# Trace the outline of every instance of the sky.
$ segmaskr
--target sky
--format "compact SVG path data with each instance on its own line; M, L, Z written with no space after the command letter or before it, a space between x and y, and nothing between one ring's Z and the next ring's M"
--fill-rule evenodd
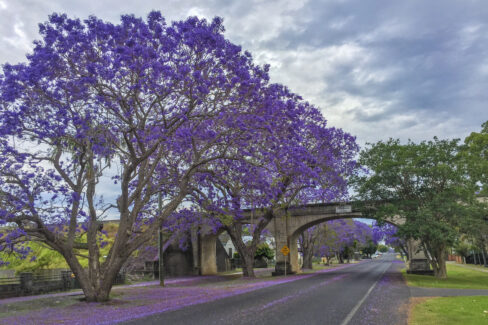
M271 81L284 84L320 109L331 126L339 127L356 136L360 145L386 139L390 137L418 141L431 139L434 135L440 138L464 138L471 132L480 130L482 123L488 119L487 101L488 97L488 1L419 0L399 1L377 0L245 0L238 1L226 0L140 0L136 1L108 0L0 0L0 64L25 61L25 56L32 48L32 42L39 38L38 24L45 21L51 12L61 12L83 20L91 15L117 23L123 13L144 17L152 10L160 10L168 21L179 20L192 16L210 19L216 16L223 17L227 38L252 53L257 63L271 65Z

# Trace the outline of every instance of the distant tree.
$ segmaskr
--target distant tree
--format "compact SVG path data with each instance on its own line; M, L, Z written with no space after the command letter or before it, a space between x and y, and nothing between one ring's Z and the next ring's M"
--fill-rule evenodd
M376 223L373 225L375 236L379 239L376 241L384 240L385 244L395 249L395 251L399 252L408 259L408 251L405 238L401 237L401 234L398 233L398 228L392 224L386 223L380 224Z
M385 245L380 244L379 246L378 244L378 251L382 253L384 253L388 252L388 247Z
M456 255L460 256L462 259L463 263L466 263L466 256L467 258L470 254L470 252L471 246L464 241L462 240L458 240L455 244L453 248L454 248Z
M366 255L369 257L374 254L377 250L378 246L374 241L370 239L364 247L363 245L362 251L361 249L362 254Z
M371 254L375 252L377 243L373 232L373 228L366 224L355 220L334 220L323 223L317 226L316 231L314 249L314 255L318 257L327 257L327 264L335 256L340 263L344 263L344 259L350 259L352 255L355 251L362 251L367 250L370 244L374 249Z

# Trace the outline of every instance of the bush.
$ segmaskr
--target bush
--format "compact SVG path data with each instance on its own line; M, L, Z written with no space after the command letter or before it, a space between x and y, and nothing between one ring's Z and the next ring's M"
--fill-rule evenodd
M270 260L274 258L274 251L270 248L268 244L264 242L258 245L257 248L255 255L255 258L258 259L266 258L266 259Z

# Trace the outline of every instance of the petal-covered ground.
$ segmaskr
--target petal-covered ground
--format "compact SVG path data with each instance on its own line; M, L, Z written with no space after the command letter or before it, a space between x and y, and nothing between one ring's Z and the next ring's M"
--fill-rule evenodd
M280 277L265 277L249 280L240 278L231 280L227 277L214 276L210 277L196 277L187 281L172 283L166 287L161 287L156 284L151 284L144 286L133 286L113 291L113 297L111 301L104 303L87 303L80 300L80 296L57 295L22 301L20 297L15 301L0 303L0 324L37 324L111 324L123 321L181 308L187 306L211 301L271 286L312 276L317 273ZM325 269L317 272L326 272L350 266L344 265L329 269Z

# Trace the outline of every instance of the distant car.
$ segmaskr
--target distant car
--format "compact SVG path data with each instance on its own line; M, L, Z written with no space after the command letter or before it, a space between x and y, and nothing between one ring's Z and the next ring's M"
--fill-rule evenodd
M372 258L377 258L379 255L375 253L375 254L372 255Z

